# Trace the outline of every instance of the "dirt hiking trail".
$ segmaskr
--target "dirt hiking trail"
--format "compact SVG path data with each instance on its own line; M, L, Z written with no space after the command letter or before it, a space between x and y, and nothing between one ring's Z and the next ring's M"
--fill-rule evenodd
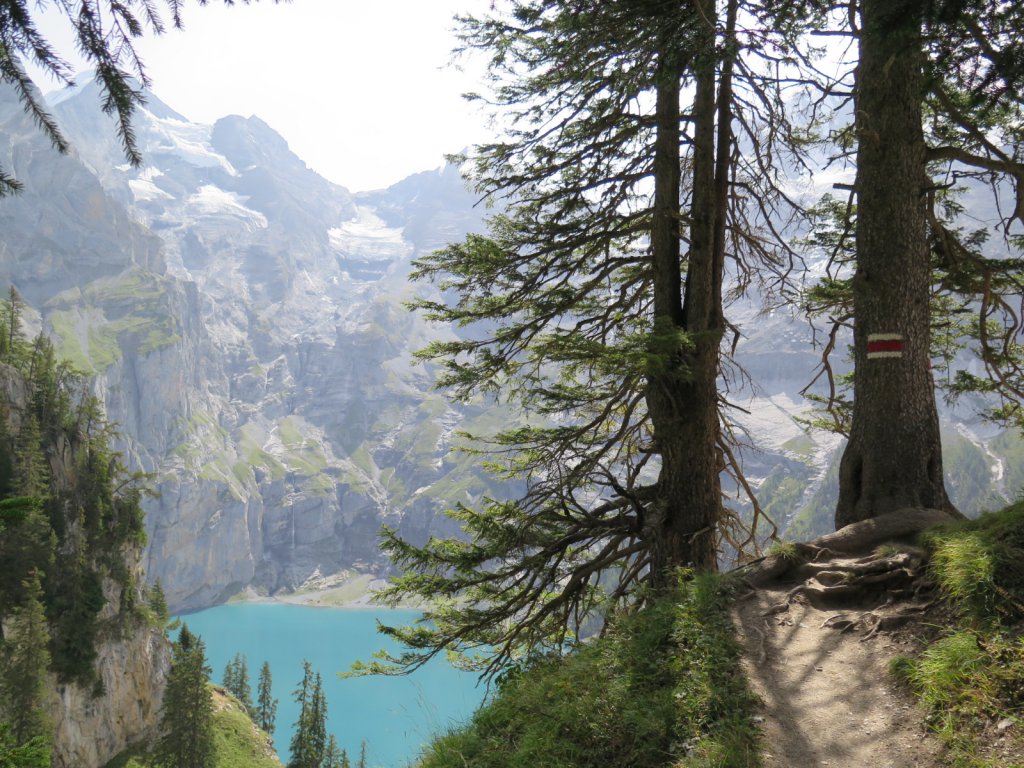
M745 647L744 669L755 693L762 699L763 763L765 768L933 768L944 766L942 745L925 731L921 712L906 693L898 689L887 668L889 658L911 650L900 636L881 633L866 639L865 633L839 630L822 625L840 620L848 611L817 609L805 601L791 600L788 609L778 610L786 601L791 584L763 587L738 600L732 613Z

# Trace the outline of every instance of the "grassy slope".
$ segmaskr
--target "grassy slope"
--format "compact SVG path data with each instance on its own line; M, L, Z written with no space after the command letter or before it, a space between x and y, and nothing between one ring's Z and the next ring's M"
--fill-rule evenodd
M978 519L937 529L926 536L932 571L946 601L954 608L956 618L946 632L915 658L899 657L892 662L892 670L914 690L926 710L929 724L948 745L952 768L1024 768L1024 501Z
M281 764L271 746L269 737L255 726L238 701L228 694L219 686L213 686L214 696L214 737L216 760L210 768L281 768ZM151 768L152 764L145 750L137 749L114 758L105 768Z
M637 615L619 617L604 636L565 656L540 658L500 682L495 698L477 713L469 725L443 736L427 747L419 768L522 768L575 766L651 768L655 766L752 768L757 765L756 730L750 715L754 702L738 669L740 652L728 614L729 595L719 579L701 577L684 585L676 595L656 602Z

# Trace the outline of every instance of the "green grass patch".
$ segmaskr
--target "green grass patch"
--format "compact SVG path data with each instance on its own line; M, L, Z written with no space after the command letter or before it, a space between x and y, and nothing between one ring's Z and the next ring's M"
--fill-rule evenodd
M271 746L269 737L256 726L236 700L224 693L222 688L214 686L215 706L213 717L213 729L215 760L208 768L282 768ZM103 768L155 768L156 764L149 748L144 745L134 747L122 753L106 764Z
M164 347L171 345L181 340L181 336L172 329L174 325L169 321L157 324L157 326L148 330L145 337L138 346L138 353L145 355Z
M479 711L468 726L448 733L428 745L418 765L422 768L531 768L541 766L604 768L611 766L693 768L750 768L759 765L756 730L750 715L756 701L747 688L739 666L740 652L728 614L729 595L718 578L700 577L682 585L676 594L655 602L634 615L617 616L603 636L568 653L538 658L500 680L495 698Z
M316 441L305 437L301 429L302 422L300 418L288 416L280 420L277 426L277 435L285 451L284 455L280 457L280 462L289 469L303 475L311 476L323 471L328 465L326 456Z
M280 768L281 763L272 753L267 736L259 730L237 702L231 700L225 707L214 713L214 741L216 757L215 768Z
M898 656L889 666L895 675L909 685L927 711L926 722L949 748L949 765L953 768L1009 768L1024 765L1020 761L1009 763L1002 757L986 757L979 739L992 723L1008 718L1018 723L1008 737L1018 743L1018 750L1024 747L1019 732L1024 694L1024 640L1012 641L1000 633L985 635L960 629L928 646L916 660Z
M355 466L364 471L371 476L375 476L378 471L375 463L370 453L364 444L360 444L356 449L350 453L349 458Z
M910 686L928 712L928 723L950 748L950 765L956 768L1009 768L1006 758L987 755L983 746L987 729L996 721L1010 719L1018 723L1005 737L1016 743L1017 754L1024 754L1024 740L1020 733L1024 705L1024 567L1024 501L976 519L938 528L925 534L924 541L930 555L930 568L943 596L956 611L957 620L947 635L930 644L917 659L899 657L890 664L891 672Z
M923 540L931 555L931 570L943 593L957 608L965 620L978 627L989 627L1024 619L1024 501L975 519L937 528L926 535Z
M815 447L814 441L806 434L801 434L784 442L781 447L788 452L792 453L798 458L804 460L808 460L812 458L814 453Z
M335 487L335 483L329 476L322 474L316 474L307 478L303 484L303 490L317 497L325 497L333 494Z
M185 425L189 433L204 433L211 430L218 438L225 438L229 436L228 430L222 427L216 417L212 414L204 412L195 412Z
M217 483L224 483L234 499L240 501L245 499L244 492L248 483L252 483L251 474L247 465L240 463L232 463L229 457L222 451L202 456L203 462L199 470L199 478Z
M132 269L118 275L99 279L89 283L80 294L91 303L103 303L130 300L152 300L162 297L166 291L164 280L157 274L140 269Z
M287 447L292 447L301 446L304 442L304 438L299 428L295 418L289 416L280 420L278 424L278 435L282 444Z
M240 428L239 449L244 460L252 467L260 467L267 470L272 480L279 480L284 478L286 470L283 464L263 448L261 431L253 425L247 424Z
M312 441L297 450L291 450L283 457L287 466L298 473L309 476L322 472L328 465L326 457L322 451Z
M486 475L482 473L468 474L457 469L450 472L436 482L430 485L426 493L431 498L439 500L453 507L459 503L473 503L490 490Z
M63 311L52 312L48 317L54 336L56 351L60 358L66 360L78 370L88 373L96 372L77 333L74 313Z
M122 359L126 350L135 349L138 354L145 355L176 342L181 338L172 319L164 317L145 315L129 315L110 322L99 314L89 317L81 317L75 312L55 311L48 318L56 340L56 346L62 357L70 362L78 369L87 372L100 372Z
M235 478L243 487L247 487L255 485L254 476L252 470L251 465L245 462L236 462L232 467L232 473Z
M118 342L118 328L112 324L89 327L87 335L88 339L88 351L89 357L95 369L101 371L120 360L122 356L122 351Z
M792 562L796 563L800 561L800 556L797 550L797 546L795 542L789 541L777 540L771 544L767 552L767 556L774 556L781 557Z

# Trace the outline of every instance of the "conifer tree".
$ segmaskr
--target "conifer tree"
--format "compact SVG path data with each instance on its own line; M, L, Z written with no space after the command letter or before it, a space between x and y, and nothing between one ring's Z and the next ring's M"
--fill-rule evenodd
M51 438L67 426L65 422L73 409L72 400L72 393L82 378L67 361L59 359L52 341L41 332L33 341L30 349L27 372L31 406L39 424L40 430L44 437Z
M19 293L13 284L9 286L4 323L6 337L3 349L4 355L3 362L17 366L21 362L24 355L24 341L22 337L22 316L24 309L24 303ZM0 190L4 183L0 179Z
M238 677L237 690L234 692L237 698L242 702L251 717L254 712L251 685L248 670L247 659L244 655L240 655L238 665Z
M472 329L454 340L433 344L420 355L440 367L439 383L460 401L496 398L529 415L526 423L478 439L474 447L502 479L519 480L527 489L518 499L486 499L450 510L471 540L412 543L385 529L383 546L403 572L382 598L428 597L435 606L421 627L386 629L413 651L390 660L407 669L444 648L487 648L489 672L518 653L541 646L563 649L593 612L627 602L641 584L666 590L676 568L716 569L719 550L748 548L757 538L722 508L721 473L738 469L724 431L718 383L726 328L723 287L727 255L744 269L786 260L767 220L782 203L770 169L784 130L759 129L776 100L738 59L746 48L737 33L738 0L627 2L523 0L499 16L465 20L465 45L490 54L498 116L512 123L504 140L477 148L471 177L487 200L506 208L491 221L489 237L476 236L416 261L416 279L432 279L447 299L415 302L430 318ZM773 32L757 28L757 50ZM735 149L740 141L756 147L750 155Z
M17 435L14 451L14 489L17 495L42 498L49 491L50 466L42 447L42 437L38 420L35 414L30 411L24 414L22 423Z
M222 686L229 692L233 693L237 686L238 673L237 664L238 655L229 661L225 667L222 677Z
M327 747L327 733L326 729L327 711L327 705L322 683L321 673L317 672L315 676L313 695L310 717L310 739L314 758L318 758L317 764L321 763Z
M314 673L310 662L303 660L303 679L293 695L300 708L299 717L295 724L295 731L290 746L290 758L287 768L320 768L325 752L327 740L326 727L327 707L322 688L322 679L319 672Z
M153 613L155 619L161 628L166 628L170 621L170 612L160 578L158 577L148 590L148 601L150 609Z
M52 573L57 542L56 538L40 499L36 497L14 497L0 501L0 514L5 519L0 537L0 616L6 615L15 607L23 604L26 599L25 584L32 579L32 572L45 574Z
M268 734L272 735L275 729L278 700L272 697L272 680L269 662L265 661L261 667L257 689L256 714L255 720L258 726Z
M944 486L938 418L930 369L929 303L931 279L923 188L926 149L922 116L924 61L921 35L925 3L920 0L863 0L857 90L858 151L857 162L857 271L853 281L856 379L850 436L840 468L840 494L836 518L836 527L905 507L951 508Z
M252 697L246 657L239 652L226 666L223 677L223 686L241 702L251 717L255 712L252 701Z
M8 723L0 721L0 768L51 768L52 762L52 750L49 744L49 739L42 736L36 737L23 744L18 744L11 733L11 729Z
M367 768L368 746L366 740L362 740L360 747L360 755L357 764L357 768Z
M298 687L293 692L293 700L299 705L299 715L294 725L294 731L290 744L290 759L287 768L306 768L311 764L309 738L309 711L311 703L313 680L312 666L308 660L303 660L303 676Z
M6 623L6 634L0 646L0 719L9 724L11 738L16 745L23 746L39 739L49 752L52 737L52 725L46 709L47 681L50 659L48 650L49 636L45 611L42 603L43 593L38 572L34 571L24 583L25 602L13 611Z
M94 683L96 650L96 636L99 625L99 614L105 602L101 578L89 561L88 541L80 535L74 538L69 555L56 559L54 567L54 580L61 585L60 590L49 598L48 609L54 632L52 645L54 653L53 667L62 681L77 681L83 684ZM81 530L81 521L72 529Z
M106 602L102 579L111 577L122 584L119 619L132 616L134 591L131 572L124 564L124 545L141 543L144 533L135 476L126 476L110 446L112 430L92 396L84 396L80 379L65 362L59 361L51 341L41 335L30 345L24 342L20 318L23 308L13 287L3 312L7 319L3 329L4 364L0 374L21 381L28 399L0 412L0 616L5 616L26 602L25 581L34 570L45 586L44 604L50 631L51 668L62 682L74 680L86 686L98 683L94 666L96 637L101 624L99 614ZM73 470L55 487L49 460L54 445L60 447L63 461L73 460ZM76 418L81 404L91 415L86 423Z
M350 762L344 749L339 748L334 734L330 734L327 743L321 768L351 768Z
M856 145L856 179L846 211L847 227L855 233L855 271L851 280L831 280L822 293L830 298L820 308L843 303L841 315L853 319L855 368L851 417L835 420L849 435L840 468L840 492L835 519L836 527L910 507L937 508L956 515L945 488L932 356L949 363L964 348L975 355L985 376L965 370L945 385L947 392L984 392L998 398L989 415L1016 424L1024 397L1024 319L1019 310L1023 289L1020 235L1012 232L1015 221L1024 221L1023 108L1017 95L1024 78L1024 50L1019 33L1024 15L1018 5L980 0L930 2L926 0L862 0L851 8L849 33L858 40L854 87L856 108L853 130L840 134ZM1005 253L997 255L989 232L957 217L963 208L954 197L966 187L991 189L1005 217L996 226L1004 231ZM937 350L932 338L935 328L948 340L947 351Z
M163 768L209 768L213 763L214 752L213 731L213 704L212 693L208 683L211 671L206 662L204 644L201 638L192 634L184 624L172 649L172 660L161 712L161 735L155 751L157 765Z

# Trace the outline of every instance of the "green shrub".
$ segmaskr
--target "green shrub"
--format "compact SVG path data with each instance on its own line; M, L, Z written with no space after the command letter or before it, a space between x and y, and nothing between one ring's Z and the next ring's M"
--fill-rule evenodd
M564 654L535 659L500 680L495 697L476 714L469 726L449 733L429 744L419 764L422 768L444 768L471 765L475 768L606 768L610 766L653 767L658 766L743 768L757 766L756 732L749 714L754 702L739 668L740 651L728 615L728 598L719 579L700 577L684 584L677 594L651 603L637 614L616 616L602 637Z

